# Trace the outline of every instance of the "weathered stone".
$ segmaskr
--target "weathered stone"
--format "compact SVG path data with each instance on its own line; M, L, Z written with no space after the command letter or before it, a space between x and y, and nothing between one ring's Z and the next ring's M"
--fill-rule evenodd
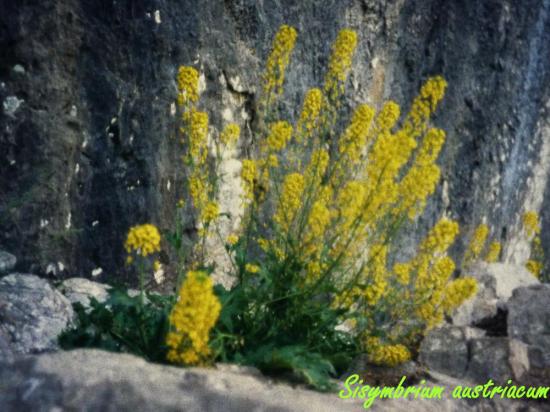
M509 335L529 344L540 346L546 346L550 349L549 343L550 333L550 285L546 284L536 285L537 286L524 287L516 289L508 303L509 312L508 323L508 327Z
M475 297L467 301L462 305L456 309L452 316L453 325L461 326L474 325L485 319L495 317L499 308L505 310L507 301L512 295L513 290L519 287L541 283L522 265L516 265L501 263L478 263L468 271L468 275L474 278L478 281L478 291Z
M15 256L7 252L3 251L0 250L0 275L3 274L7 273L12 270L15 266L17 262L17 260Z
M419 361L429 369L455 377L460 377L464 376L467 370L469 358L468 343L469 336L480 336L484 332L477 330L475 333L467 328L448 325L430 331L421 344L419 356Z
M89 306L90 298L94 298L99 302L104 302L108 297L108 291L110 286L83 278L71 278L64 281L59 288L60 290L69 300L73 304L77 302L86 307Z
M247 368L222 365L215 369L181 368L149 363L135 356L92 350L77 350L27 357L8 364L0 362L0 404L2 412L74 410L95 411L143 411L230 412L234 411L279 412L302 411L306 412L363 411L363 399L340 399L337 393L320 393L270 380ZM489 412L496 411L538 411L537 404L532 405L511 400L468 400L452 399L451 394L454 386L472 384L463 380L458 381L441 374L433 374L425 385L429 387L438 384L446 388L441 399L376 399L369 409L375 412L459 412L470 410Z
M52 288L47 281L34 275L24 274L12 274L0 279L0 356L10 357L10 355L32 353L56 349L58 335L66 328L73 318L73 310L69 301L58 291Z
M508 302L508 333L510 337L517 339L529 345L530 364L539 368L550 368L550 285L546 284L517 288Z
M467 377L475 382L484 383L490 379L500 384L506 384L507 380L512 378L513 374L508 360L510 355L509 339L504 337L487 337L473 340L469 343L470 356L467 365Z

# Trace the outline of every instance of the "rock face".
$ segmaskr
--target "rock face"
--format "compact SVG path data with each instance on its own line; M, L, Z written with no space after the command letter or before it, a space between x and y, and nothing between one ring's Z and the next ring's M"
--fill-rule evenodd
M550 149L549 100L550 0L480 2L359 0L300 2L281 0L260 3L250 0L200 2L191 0L93 2L89 0L48 0L26 3L0 0L0 102L0 243L21 258L22 268L62 276L90 276L92 272L119 278L123 262L122 240L130 225L150 221L170 229L183 176L171 107L176 97L175 76L179 64L195 65L203 74L202 107L210 111L212 130L220 128L226 120L239 122L247 140L254 129L259 75L276 29L285 22L299 29L299 39L289 71L285 98L289 117L293 117L306 89L321 84L330 45L341 26L357 29L360 41L349 86L351 106L363 101L378 106L385 99L392 98L406 107L428 75L441 74L450 82L447 96L434 122L449 134L441 159L444 182L418 228L425 229L444 208L464 224L463 234L485 217L506 246L505 257L514 257L518 210L525 208L550 211L550 192L547 188ZM550 246L550 230L543 230L544 247ZM544 228L550 226L550 212L543 212Z
M10 358L15 355L52 350L57 348L57 337L69 324L73 318L73 310L69 301L59 292L51 287L47 281L34 275L20 274L12 274L0 279L0 358Z

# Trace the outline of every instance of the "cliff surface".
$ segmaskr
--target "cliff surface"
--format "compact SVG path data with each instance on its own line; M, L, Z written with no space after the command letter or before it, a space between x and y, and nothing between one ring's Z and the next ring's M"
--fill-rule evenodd
M114 277L123 268L123 240L129 226L147 221L169 229L182 180L173 104L176 96L175 76L179 65L195 65L204 75L201 103L210 112L212 125L219 129L227 119L239 122L250 140L254 129L258 79L273 36L280 24L287 23L299 29L299 39L288 74L286 89L289 116L294 116L306 89L321 84L331 43L342 26L356 29L361 37L349 86L349 106L365 101L378 107L385 99L394 99L405 109L428 75L442 74L450 84L434 123L449 135L440 160L444 181L410 238L418 237L443 211L459 219L464 235L485 218L505 246L504 258L517 261L525 259L526 249L518 240L518 220L522 210L541 210L545 251L550 245L550 153L550 0L511 1L387 0L262 1L108 0L0 0L0 246L20 257L18 267L45 274L90 276L92 271Z

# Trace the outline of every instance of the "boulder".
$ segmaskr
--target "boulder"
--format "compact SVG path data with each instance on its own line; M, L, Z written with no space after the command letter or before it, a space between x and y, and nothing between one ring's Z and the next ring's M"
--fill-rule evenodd
M3 412L27 410L149 411L185 411L189 412L220 411L354 411L361 410L360 401L347 402L338 398L337 394L324 394L274 383L254 372L234 366L221 365L215 369L183 368L148 363L142 359L131 355L110 353L97 350L76 350L35 356L18 360L8 368L0 364L0 385L4 390L0 391L0 405Z
M110 286L83 278L71 278L64 281L59 288L59 289L68 299L72 303L79 303L86 307L90 305L90 298L94 298L100 302L104 302L108 297Z
M547 366L550 366L550 284L540 284L516 289L508 303L508 332L509 336L517 339L542 350L546 353Z
M526 379L533 384L547 386L550 379L550 285L545 284L519 288L515 290L508 303L508 333L510 337L524 342L527 347L529 369L526 374Z
M475 278L478 282L478 291L475 297L469 300L455 310L452 316L452 324L459 326L468 326L477 324L485 319L495 317L499 308L505 310L507 301L512 295L514 289L524 286L535 285L540 283L524 266L504 263L478 263L469 270L467 275Z
M419 354L419 361L429 369L458 378L465 376L467 371L469 359L469 340L484 336L484 331L474 328L445 325L441 327L433 330L424 338L421 344Z
M9 358L18 354L25 354L57 349L57 337L72 321L74 314L71 304L68 299L55 289L45 280L31 274L12 274L0 279L0 357Z
M15 267L17 260L15 256L7 252L0 250L0 275L3 274L8 273Z

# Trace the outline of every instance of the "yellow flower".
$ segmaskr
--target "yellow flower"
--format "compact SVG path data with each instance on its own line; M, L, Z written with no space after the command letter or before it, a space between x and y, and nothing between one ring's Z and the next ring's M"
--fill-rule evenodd
M245 266L245 271L251 273L257 273L260 271L260 267L254 264L247 263Z
M183 208L185 205L185 201L183 199L179 199L177 203L177 207L179 208Z
M198 211L199 215L201 214L208 201L209 185L206 180L206 176L198 169L192 172L194 173L188 178L189 191L194 207Z
M445 297L442 301L442 307L448 313L460 305L466 300L475 295L477 291L477 283L475 279L467 277L462 278L450 282L445 291Z
M185 66L180 66L178 73L178 91L179 89L178 104L183 106L187 101L196 102L198 99L198 88L199 74L197 70L191 67Z
M533 259L529 259L526 264L525 266L535 277L540 278L541 273L542 271L542 267L543 267L542 263Z
M239 238L240 237L234 234L231 234L227 237L226 241L229 245L233 246L238 242Z
M284 180L280 199L275 213L273 217L274 221L278 224L284 233L288 233L288 232L296 214L301 205L302 195L304 188L304 176L298 173L293 173L286 176Z
M340 223L339 230L343 233L347 232L351 227L362 215L366 197L364 185L357 181L351 180L346 183L338 195L336 207L339 213Z
M480 224L475 230L464 256L464 263L467 264L474 262L479 259L485 245L487 237L489 233L489 227L485 224Z
M345 155L350 159L352 163L357 163L361 155L365 154L370 125L374 115L374 109L364 103L356 109L354 113L350 124L345 131L339 142L339 149L340 153Z
M532 237L540 233L539 217L536 211L527 211L523 216L523 225L528 237Z
M169 348L167 359L173 363L188 365L200 365L205 363L211 352L208 345L210 332L218 319L221 308L221 304L213 292L213 283L206 273L198 271L189 271L178 293L178 300L174 306L169 317L170 329L165 342Z
M244 198L247 200L252 200L254 195L254 188L257 177L257 171L256 162L250 159L246 159L242 161L241 178L244 190Z
M282 25L276 35L273 43L272 50L267 60L265 72L263 76L263 104L266 105L272 103L272 100L282 93L282 88L284 81L286 68L290 60L290 56L294 48L297 35L296 29L286 25Z
M324 88L328 97L334 101L343 91L343 84L346 79L352 64L353 55L354 55L357 43L357 33L349 29L342 29L339 33L332 47L332 51L329 62L327 76L326 74Z
M160 234L156 226L149 224L135 226L130 228L124 245L127 253L135 252L144 257L160 251Z
M440 177L440 169L435 162L445 140L445 133L439 129L430 129L426 134L412 166L400 183L398 189L401 200L401 204L398 210L408 214L409 218L414 219L424 208L428 197L433 194Z
M447 85L446 81L440 76L436 76L429 79L422 87L419 94L414 100L412 104L411 109L405 120L402 130L405 134L410 135L414 140L424 133L427 127L428 121L431 115L435 110L439 102L444 96Z
M224 145L228 146L233 144L238 141L240 134L240 128L237 124L231 123L226 126L223 131L220 135L220 140Z
M207 148L208 128L208 113L192 110L190 118L189 141L189 153L195 164L200 165L205 163L208 152Z
M215 202L208 202L204 208L201 212L201 215L200 219L203 223L207 224L210 223L218 218L219 214L219 205Z
M489 263L492 263L497 261L500 255L501 247L501 243L496 241L490 244L486 255L485 256L484 260Z
M409 263L396 263L393 268L393 271L399 283L403 285L407 285L408 284L410 280L411 264Z
M279 151L285 148L290 139L292 135L292 126L288 122L284 121L278 121L271 124L270 132L267 138L267 144L268 148L274 151Z
M453 242L459 231L459 228L457 222L446 218L441 218L432 229L420 245L420 252L427 255L433 255L440 254L446 251Z
M371 245L369 252L369 257L367 273L367 280L370 284L365 288L364 293L366 300L369 305L373 306L385 295L388 284L387 283L387 272L386 265L388 249L386 245L379 244Z
M377 365L381 365L393 367L403 363L411 359L411 353L403 344L382 344L379 338L375 337L370 337L366 339L366 351L370 362Z
M296 128L297 130L297 141L300 142L303 137L309 137L316 126L321 108L323 96L321 90L317 88L309 89L305 97L301 114Z

